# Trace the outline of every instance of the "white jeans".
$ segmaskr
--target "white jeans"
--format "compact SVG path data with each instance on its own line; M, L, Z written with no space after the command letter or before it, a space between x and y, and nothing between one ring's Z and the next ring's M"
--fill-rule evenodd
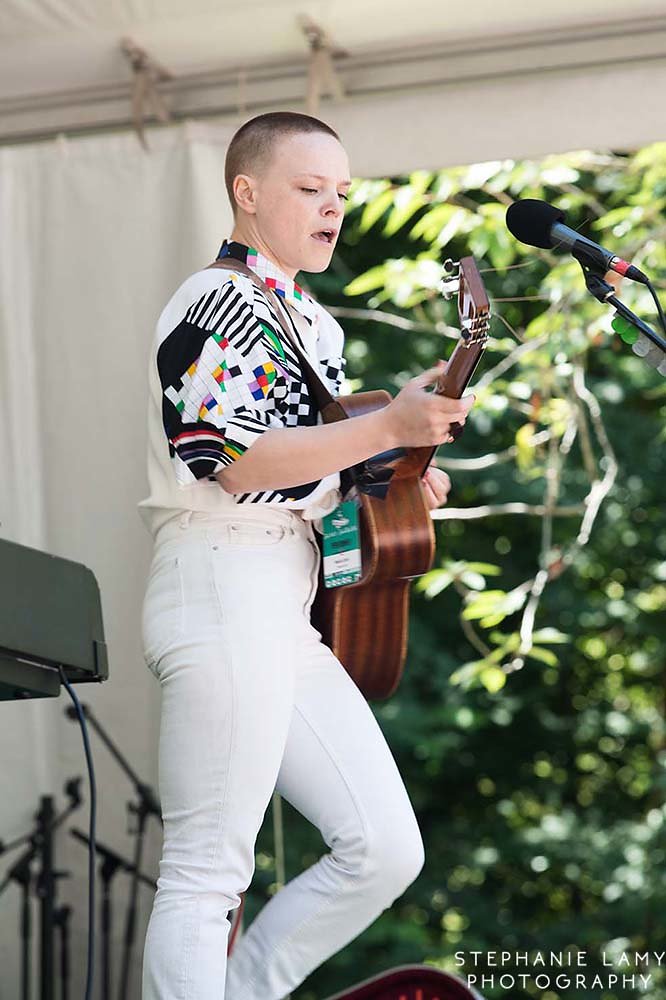
M368 927L414 881L424 862L423 845L415 814L390 749L364 696L311 624L309 616L317 585L320 555L312 525L296 511L264 507L224 516L186 512L168 521L158 533L143 607L142 630L145 661L162 686L162 707L159 750L159 789L165 825L158 887L145 939L142 1000L280 1000L322 963ZM239 938L227 963L228 913L252 882L255 840L275 789L319 830L330 851L279 890Z

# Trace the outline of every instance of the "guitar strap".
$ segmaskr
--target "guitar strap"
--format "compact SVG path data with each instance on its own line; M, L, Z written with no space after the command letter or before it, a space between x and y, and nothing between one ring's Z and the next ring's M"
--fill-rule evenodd
M262 291L268 300L274 302L276 315L285 334L300 362L302 375L310 394L322 415L323 423L349 418L344 409L331 393L301 347L287 319L285 319L286 306L277 293L271 288L250 268L242 261L227 257L213 262L207 267L218 267L243 273Z

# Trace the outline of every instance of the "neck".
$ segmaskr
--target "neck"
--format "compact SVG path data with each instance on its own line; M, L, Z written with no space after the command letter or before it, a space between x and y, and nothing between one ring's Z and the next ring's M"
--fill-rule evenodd
M270 261L292 280L295 280L295 277L298 272L284 263L279 258L263 240L258 233L247 230L240 224L236 224L229 238L230 241L234 241L255 249Z

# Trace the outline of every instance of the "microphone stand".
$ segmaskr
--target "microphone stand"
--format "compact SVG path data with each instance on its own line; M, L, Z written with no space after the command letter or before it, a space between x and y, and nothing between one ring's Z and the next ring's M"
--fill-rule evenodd
M666 341L617 298L614 287L606 281L600 271L585 264L579 260L584 275L586 286L592 295L601 303L608 303L616 310L617 318L611 323L623 340L631 346L634 353L643 358L662 375L666 376Z
M22 894L21 925L22 957L22 1000L29 1000L31 991L30 972L30 950L32 926L29 899L29 893L32 880L31 865L37 855L42 864L35 883L36 894L40 901L40 1000L54 1000L54 910L57 878L69 876L69 872L53 870L53 832L82 803L78 788L81 778L74 778L66 783L65 790L70 799L70 803L59 816L54 812L52 796L45 795L40 798L40 809L35 816L36 824L32 831L6 844L0 843L0 854L26 842L30 845L20 856L0 884L0 895L13 879L21 886Z
M42 804L37 818L40 844L41 866L36 885L37 894L40 899L41 918L40 922L41 956L41 1000L52 1000L54 993L54 942L53 937L54 927L55 875L53 867L53 832L55 815L53 809L53 800L51 796L43 796L41 800Z
M54 912L54 926L58 927L60 932L60 971L61 989L60 1000L69 1000L70 971L69 954L69 933L70 925L69 923L72 911L71 907L67 905L63 905Z
M95 839L95 847L97 855L103 859L98 870L102 881L102 891L100 921L102 932L102 1000L110 1000L111 993L110 935L111 937L112 919L111 882L118 869L131 873L134 873L134 866L120 855ZM88 836L75 828L71 828L69 833L87 845L90 843ZM139 879L155 891L156 881L139 872Z
M143 842L147 817L154 815L162 826L161 807L159 801L151 786L140 781L139 777L105 731L88 706L81 705L83 713L134 785L138 802L128 804L128 810L137 815L137 823L134 832L136 836L130 891L126 921L119 991L119 1000L127 1000L129 971L135 936L139 874L142 862ZM70 706L65 710L70 719L78 718L74 706Z
M30 890L33 878L31 866L36 857L40 857L41 867L35 883L35 890L40 902L40 1000L53 1000L53 911L55 900L55 873L53 869L53 830L57 823L54 817L52 796L42 795L41 806L35 817L37 824L32 832L8 845L3 850L28 841L30 845L10 868L0 886L0 893L4 891L13 879L21 888L21 1000L30 1000L31 994L30 960L32 937L32 917L30 907Z
M31 990L30 961L30 945L32 932L30 900L30 892L32 877L30 866L36 852L36 847L33 846L24 852L9 872L9 877L15 880L21 887L21 909L20 926L21 948L21 994L22 1000L30 1000Z

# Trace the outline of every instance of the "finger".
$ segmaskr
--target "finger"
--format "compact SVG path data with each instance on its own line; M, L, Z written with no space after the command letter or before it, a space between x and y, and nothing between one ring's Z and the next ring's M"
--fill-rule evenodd
M422 478L424 482L424 487L427 487L427 494L433 507L440 506L446 502L450 488L450 479L444 471L429 466Z
M436 365L426 370L417 376L410 380L415 385L419 387L424 387L434 382L446 372L447 362L441 358Z
M467 415L475 401L476 397L472 395L464 396L459 399L443 396L436 396L435 398L442 412L453 415Z
M447 494L442 492L438 490L435 494L436 500L436 506L440 506L445 503L447 498Z
M433 477L434 481L431 481L431 485L438 497L441 498L449 492L451 484L447 477L441 472L435 477Z
M439 488L450 489L451 485L451 480L447 473L435 466L429 466L427 471L429 474L429 481L434 484Z
M451 489L451 480L447 473L442 470L438 470L438 477L439 481L444 489L448 491Z
M435 505L437 501L436 496L430 484L425 476L421 478L425 496L429 506Z

